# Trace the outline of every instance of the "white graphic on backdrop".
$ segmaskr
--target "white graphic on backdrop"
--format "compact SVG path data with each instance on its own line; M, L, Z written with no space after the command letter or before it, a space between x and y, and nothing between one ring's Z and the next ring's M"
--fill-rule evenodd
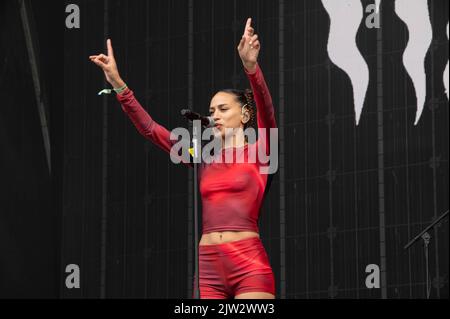
M444 86L446 90L447 97L449 100L449 63L447 63L444 73L444 79L443 77ZM449 39L449 24L447 24L447 36Z
M363 15L363 8L360 0L321 0L330 18L330 30L328 42L328 53L331 61L345 72L350 78L353 90L356 125L358 125L362 111L369 81L369 73L368 66L356 45L356 37ZM403 55L403 64L412 81L417 101L414 126L419 122L423 111L426 99L426 78L425 59L431 44L433 35L427 0L395 0L395 11L398 16L407 26L409 33L409 40ZM443 79L447 97L449 99L449 67L447 63ZM380 11L381 0L375 0L376 14ZM449 37L449 27L447 23L447 37Z
M377 15L379 13L380 3L381 5L381 0L375 0L376 10Z
M403 62L406 69L412 80L415 89L417 100L417 108L415 122L415 126L419 121L425 104L426 92L426 81L425 58L432 41L432 28L429 13L427 0L396 0L395 5L395 10L400 19L407 25L409 32L409 40L403 56Z
M367 64L359 50L356 43L356 36L363 17L363 7L360 0L321 0L330 18L330 30L328 42L328 51L330 60L337 66L347 73L350 78L352 84L353 90L356 125L358 125L369 83L369 70Z

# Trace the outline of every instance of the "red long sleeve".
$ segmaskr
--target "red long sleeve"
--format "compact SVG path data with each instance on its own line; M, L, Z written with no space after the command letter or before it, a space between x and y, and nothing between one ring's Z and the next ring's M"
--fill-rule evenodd
M250 74L246 69L245 71L250 82L257 108L257 124L259 129L265 129L266 133L264 140L260 139L258 144L266 146L265 147L266 154L268 154L270 149L270 128L276 128L277 126L274 114L274 109L271 95L264 78L264 76L260 67L258 63L255 74Z
M136 99L132 90L128 89L122 94L118 94L117 98L121 105L123 110L128 116L135 126L141 135L148 139L168 153L176 141L174 142L170 140L170 132L164 127L156 123Z
M134 95L133 90L128 89L122 94L117 94L117 99L121 104L122 109L128 116L135 126L139 133L169 154L170 155L173 145L179 141L172 141L170 138L171 133L166 128L155 121L141 105ZM181 160L181 156L173 153L173 155ZM190 166L192 164L181 161ZM185 142L189 144L189 141Z

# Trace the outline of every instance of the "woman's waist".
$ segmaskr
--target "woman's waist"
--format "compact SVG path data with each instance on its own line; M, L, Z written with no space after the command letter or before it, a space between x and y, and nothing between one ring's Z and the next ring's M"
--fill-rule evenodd
M254 231L222 231L218 232L216 231L214 232L209 232L202 235L199 245L201 246L214 245L218 245L231 242L238 241L251 238L259 238L259 234Z

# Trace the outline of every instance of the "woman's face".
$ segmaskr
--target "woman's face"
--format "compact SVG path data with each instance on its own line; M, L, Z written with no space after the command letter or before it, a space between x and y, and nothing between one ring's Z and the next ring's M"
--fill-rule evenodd
M224 92L218 92L212 99L210 105L210 114L214 119L216 124L215 131L216 135L220 134L224 139L225 135L225 128L231 128L235 129L239 128L243 129L244 125L244 121L246 121L246 116L242 114L242 108L236 96L232 94Z

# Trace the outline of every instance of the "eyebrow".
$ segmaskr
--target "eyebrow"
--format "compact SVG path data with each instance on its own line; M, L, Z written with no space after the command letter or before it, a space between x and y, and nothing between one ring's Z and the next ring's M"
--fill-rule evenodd
M215 109L216 107L220 107L227 106L227 104L218 104L220 105L210 107L209 110Z

